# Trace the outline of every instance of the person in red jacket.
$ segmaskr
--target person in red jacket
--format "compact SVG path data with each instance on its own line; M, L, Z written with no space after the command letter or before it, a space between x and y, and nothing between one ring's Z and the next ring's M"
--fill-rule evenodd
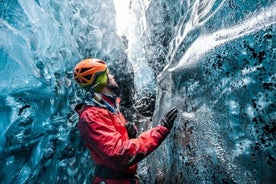
M89 95L82 104L77 105L75 109L79 115L78 128L95 164L94 176L91 182L95 184L103 183L110 184L127 184L140 183L136 173L137 169L137 162L143 159L158 147L170 132L177 114L178 110L174 108L164 115L161 119L159 125L149 130L144 132L137 136L137 128L132 124L127 122L126 120L119 110L119 104L120 98L116 97L113 92L113 89L118 87L113 75L110 74L106 63L100 59L90 58L82 61L77 64L74 69L74 79L79 85L81 87L85 89Z

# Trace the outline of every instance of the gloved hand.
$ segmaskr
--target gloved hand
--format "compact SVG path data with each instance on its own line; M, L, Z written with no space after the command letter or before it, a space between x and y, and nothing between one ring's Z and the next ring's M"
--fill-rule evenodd
M137 127L133 124L131 123L127 123L125 126L127 130L129 138L131 139L132 138L136 138L137 136L138 131Z
M178 109L175 107L174 107L169 111L161 118L160 123L162 125L166 127L170 130L172 127L174 123L175 118L177 117Z

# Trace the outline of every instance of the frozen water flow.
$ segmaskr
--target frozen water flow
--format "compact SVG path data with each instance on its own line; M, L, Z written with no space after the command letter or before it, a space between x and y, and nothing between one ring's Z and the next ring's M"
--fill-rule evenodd
M262 10L262 11L253 14L253 15L242 22L241 23L229 28L224 28L217 31L209 35L203 35L198 37L187 50L184 55L181 59L177 64L177 65L169 69L170 73L171 72L178 70L191 68L195 67L203 56L208 52L214 48L220 45L228 42L238 38L260 30L270 26L276 23L276 3L270 7Z
M221 7L224 4L225 0L224 0L220 2L216 2L215 0L207 1L203 1L197 0L193 2L188 1L187 6L187 12L185 17L181 19L180 18L177 24L176 34L175 36L170 43L170 51L169 51L167 56L169 59L169 65L174 59L175 55L183 41L186 37L188 33L189 33L193 30L196 29L201 26L213 16ZM215 7L214 7L215 2L219 6ZM211 10L214 9L213 11Z

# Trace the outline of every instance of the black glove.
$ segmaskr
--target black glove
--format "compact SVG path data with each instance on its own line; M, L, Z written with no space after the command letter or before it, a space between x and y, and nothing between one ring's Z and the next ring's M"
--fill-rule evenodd
M178 111L176 107L174 107L163 116L160 121L160 124L168 128L169 129L171 129L174 123L174 121L177 116Z
M137 136L138 131L136 126L135 125L131 123L127 123L125 126L127 130L129 138L131 139L132 138L136 138Z

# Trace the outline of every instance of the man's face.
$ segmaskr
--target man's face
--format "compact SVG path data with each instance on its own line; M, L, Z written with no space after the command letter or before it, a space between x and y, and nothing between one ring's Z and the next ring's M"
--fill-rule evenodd
M113 75L109 73L108 74L109 86L114 89L118 88L119 87L114 78L114 75Z

